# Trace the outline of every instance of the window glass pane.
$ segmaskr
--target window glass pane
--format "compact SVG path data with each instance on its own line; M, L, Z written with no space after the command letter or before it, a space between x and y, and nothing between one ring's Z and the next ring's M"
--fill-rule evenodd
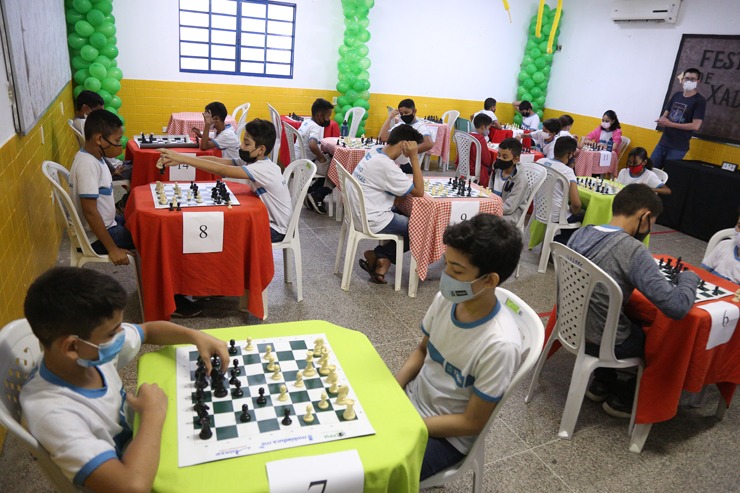
M236 56L236 51L234 46L230 46L211 45L211 57L216 58L235 60Z
M237 15L237 2L234 0L211 0L211 11L214 13L219 13L233 15ZM208 4L204 0L203 4Z
M288 6L274 5L270 4L268 10L268 18L275 20L293 21L294 15L294 8Z
M292 37L268 35L267 38L267 48L273 48L292 49Z
M181 56L208 57L209 51L209 46L206 44L189 43L183 42L180 45Z
M293 31L293 24L291 23L276 21L268 21L268 27L267 32L270 34L277 34L292 35Z
M180 0L180 9L185 10L193 10L197 11L208 12L209 5L207 1L199 0Z
M242 48L241 53L241 59L245 61L259 61L261 62L265 60L265 50L263 49L246 48Z
M181 65L182 69L191 70L199 70L208 71L208 63L209 63L207 59L200 59L181 57Z
M207 29L180 27L180 37L181 41L194 41L209 42L209 33Z
M241 26L242 31L256 32L263 33L265 32L265 21L257 19L245 19L243 18L241 23L242 27Z
M211 19L211 28L221 29L236 30L236 17L230 16L217 15L213 15Z
M209 23L209 14L204 14L188 12L180 12L180 25L208 27Z
M232 31L211 31L211 42L221 44L236 45L236 33Z
M244 73L260 74L264 74L264 63L255 63L241 62L241 72Z
M252 46L265 47L265 36L260 34L247 34L243 33L241 36L241 42L242 46Z
M266 17L266 6L263 4L258 4L247 2L243 2L242 7L242 15L251 17L264 18Z
M291 63L291 55L290 51L274 50L267 50L267 62Z
M234 72L236 65L234 61L212 60L211 63L211 70L227 72Z
M266 66L266 74L275 75L286 75L286 76L290 75L291 69L290 65L270 64L269 62Z

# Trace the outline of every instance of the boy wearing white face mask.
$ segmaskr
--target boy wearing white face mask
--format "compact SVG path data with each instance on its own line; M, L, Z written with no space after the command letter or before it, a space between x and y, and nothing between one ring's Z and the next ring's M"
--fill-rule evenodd
M665 160L681 160L689 150L690 142L693 132L699 129L705 116L706 106L706 100L697 90L698 84L701 80L701 72L695 68L689 68L683 72L681 79L683 91L674 93L664 107L661 117L656 121L658 125L663 127L663 133L659 142L653 151L650 157L655 167L662 169Z
M448 227L444 234L446 268L440 282L440 290L428 310L421 325L423 339L395 377L425 421L429 436L422 466L422 480L462 460L469 451L476 436L482 432L497 403L501 398L520 363L521 351L521 336L511 313L501 307L494 290L516 270L523 244L520 232L511 222L490 214L478 214L471 219Z
M735 227L735 238L721 241L702 261L701 267L716 275L723 277L735 283L740 283L740 216Z
M161 435L167 407L167 395L155 384L142 384L136 395L127 395L117 371L134 359L143 343L162 345L177 344L195 344L209 372L213 354L228 364L229 356L226 343L204 333L164 321L148 322L141 325L121 323L128 294L116 280L95 270L72 267L56 267L44 273L29 287L23 310L33 332L43 347L43 359L23 386L20 396L24 422L28 430L50 454L52 459L68 479L76 485L94 491L150 491L158 468ZM140 426L136 437L132 437L133 411L140 415Z
M554 149L555 143L559 136L562 127L559 119L555 118L545 120L542 124L542 129L531 132L529 136L534 142L537 149L541 151L548 159L554 159ZM521 133L517 138L522 139Z

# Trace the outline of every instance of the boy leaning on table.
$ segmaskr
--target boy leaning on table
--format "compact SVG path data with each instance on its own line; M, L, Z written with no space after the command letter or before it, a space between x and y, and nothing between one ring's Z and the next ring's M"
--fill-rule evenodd
M201 150L206 150L214 148L221 150L223 158L236 159L238 156L239 144L239 138L236 134L236 130L229 124L225 123L228 113L224 104L220 102L213 102L206 105L203 115L204 119L204 132L194 126L192 130L200 140L199 146ZM215 131L215 135L211 139L210 132L212 127Z
M519 365L521 353L521 337L515 320L507 309L503 309L495 294L495 288L507 279L516 269L522 248L522 236L513 223L502 218L487 214L478 214L471 219L448 227L444 234L446 267L440 281L440 289L421 323L423 337L418 347L411 354L396 377L425 421L429 436L422 466L422 480L461 461L469 451L477 435L481 433Z
M204 333L164 321L149 322L139 325L121 323L128 294L114 278L93 270L71 267L56 267L44 273L29 287L24 306L25 316L43 348L43 359L23 386L20 395L23 424L48 452L55 463L76 486L107 493L150 491L158 468L161 436L167 405L167 395L155 384L142 384L136 395L126 395L118 370L134 359L143 343L159 345L195 344L209 371L211 355L217 354L223 362L229 359L226 343ZM140 427L136 437L132 437L133 411L140 415Z
M614 279L622 291L623 305L627 304L634 289L638 290L652 303L668 317L678 320L686 316L693 305L699 277L689 270L679 273L676 284L669 282L660 271L649 250L642 242L649 233L662 209L662 202L648 185L640 184L631 184L622 189L615 197L612 206L612 220L606 225L588 225L578 230L570 239L568 246L590 260ZM590 400L603 403L602 408L613 417L630 418L636 383L634 376L620 379L617 370L610 368L597 368L586 395ZM603 286L597 285L594 289L587 316L585 333L587 354L598 356L609 303L608 296ZM644 353L645 336L639 322L631 319L622 311L619 316L614 351L616 358L643 357Z

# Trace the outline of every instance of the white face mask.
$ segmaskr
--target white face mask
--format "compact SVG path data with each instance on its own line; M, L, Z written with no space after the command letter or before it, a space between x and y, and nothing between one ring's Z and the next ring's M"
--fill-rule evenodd
M682 87L683 85L683 90L687 92L696 89L697 85L697 81L684 81Z
M609 130L610 126L611 128L611 123L602 121L601 126L604 130Z

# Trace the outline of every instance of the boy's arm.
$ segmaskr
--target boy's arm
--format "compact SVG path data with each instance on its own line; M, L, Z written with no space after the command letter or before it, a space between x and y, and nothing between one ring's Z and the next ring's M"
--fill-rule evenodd
M210 131L213 125L211 114L207 111L203 113L204 121L204 130L200 136L200 150L207 150L216 147L215 143L210 139Z
M399 113L398 109L393 109L389 114L387 118L381 127L379 134L379 136L383 141L387 141L389 135L389 131L395 121L395 117L400 114Z
M411 190L410 194L415 197L420 197L424 196L424 180L418 157L418 148L416 142L407 141L407 142L401 144L409 158L412 169L412 176L414 188Z
M519 106L521 102L522 101L516 101L512 102L512 106L514 107L515 111L520 112Z
M434 142L429 135L425 135L424 137L424 141L422 144L418 145L418 153L420 154L425 152L429 150L434 146Z
M580 197L578 193L578 188L576 182L569 182L569 205L571 213L574 214L578 213L581 209L582 204L581 203Z
M316 157L319 163L324 164L328 162L328 159L324 155L319 146L317 141L313 139L309 139L309 148Z
M117 246L108 232L97 208L97 199L91 198L80 197L80 201L84 216L92 231L96 235L108 252L109 258L114 265L128 265L129 263L127 251Z
M214 163L223 164L223 165L232 166L238 165L234 163L234 160L227 158L212 156L202 156L198 158L200 159L210 161Z
M686 271L679 273L676 284L671 283L663 276L648 249L643 246L632 256L628 274L630 282L652 303L668 317L677 320L684 318L693 306L699 278L696 274L690 271Z
M422 366L427 352L428 336L424 336L415 350L411 353L402 367L395 377L400 386L405 389L406 385L417 376Z
M210 357L214 355L218 355L222 362L226 362L228 367L229 357L228 350L226 342L198 330L188 328L171 322L163 321L155 321L142 324L141 327L144 333L144 343L158 345L191 344L196 346L205 364L207 372L211 371Z
M451 414L425 417L424 421L427 427L429 436L439 438L461 436L472 436L481 433L497 404L497 402L490 402L483 399L473 393L463 414Z
M667 185L663 185L656 188L654 188L655 192L660 195L670 195L672 192L669 187L665 186Z
M216 162L212 160L178 153L169 149L165 148L160 150L165 166L173 166L179 164L188 164L204 171L220 175L221 176L234 178L249 179L247 173L239 166L233 166L230 160L225 160L228 164L220 164L225 161Z

